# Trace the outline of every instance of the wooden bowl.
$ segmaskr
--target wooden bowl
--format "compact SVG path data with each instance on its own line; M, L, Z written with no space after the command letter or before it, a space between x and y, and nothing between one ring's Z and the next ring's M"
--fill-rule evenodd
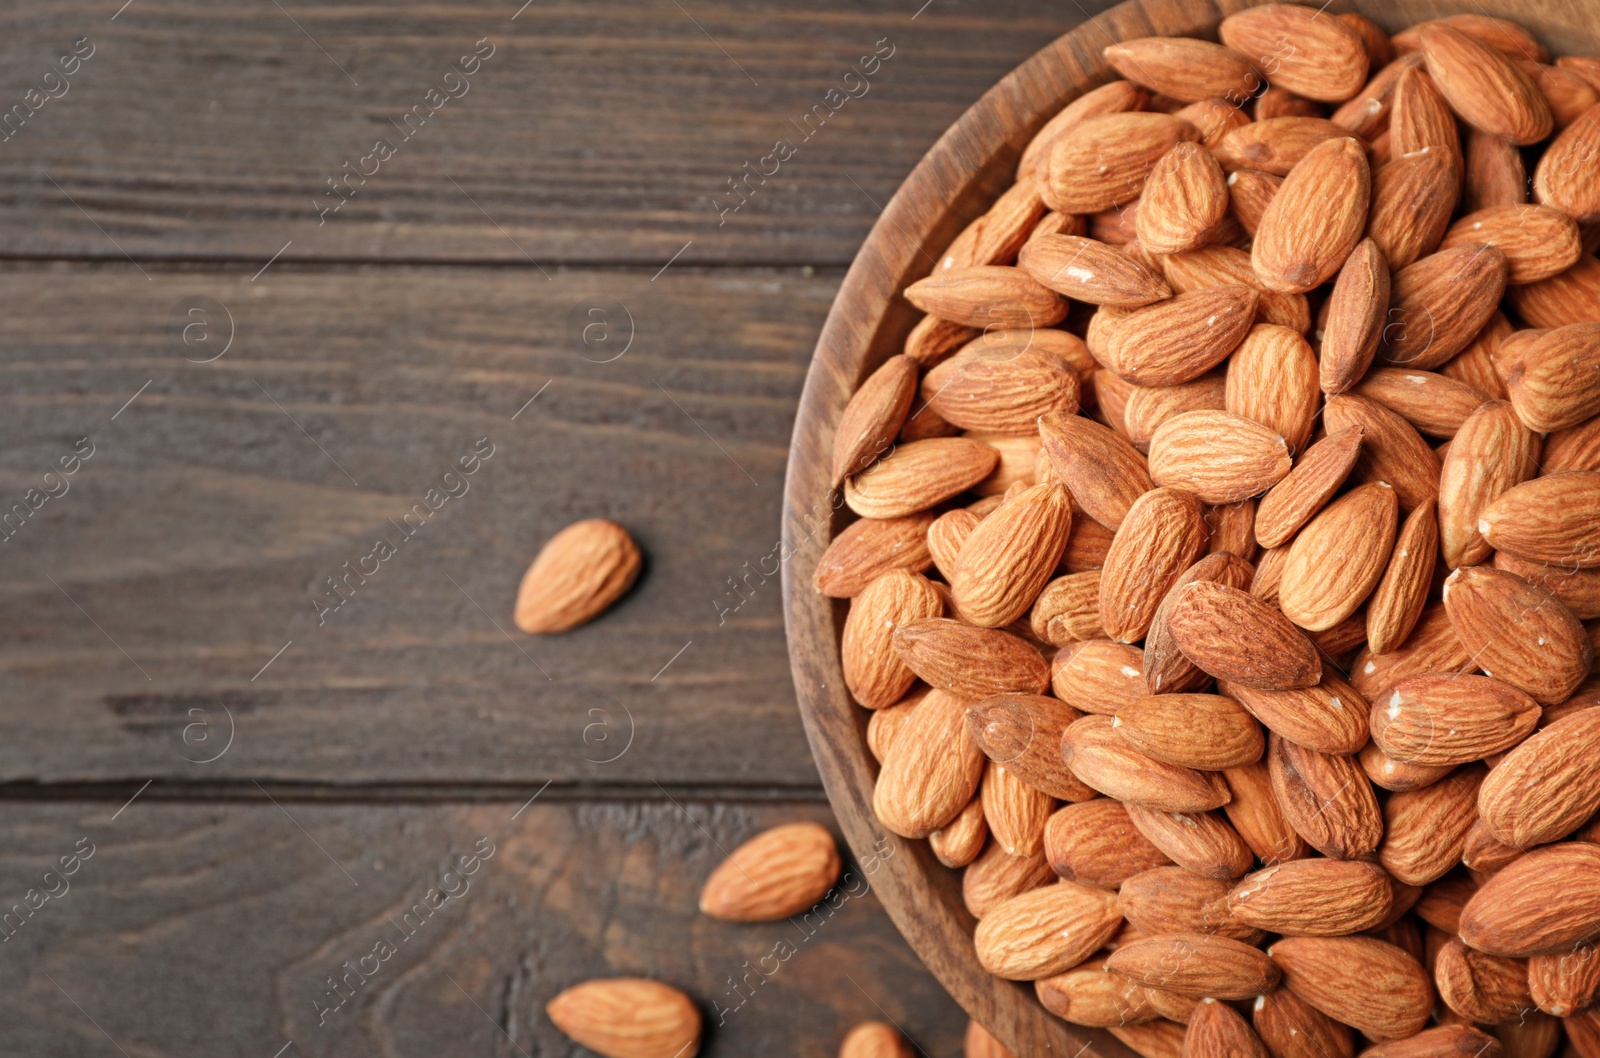
M822 596L811 586L817 562L833 535L853 518L829 480L834 427L856 386L888 357L896 354L919 315L899 293L930 270L937 255L1012 182L1016 162L1033 133L1070 99L1115 77L1100 52L1113 41L1160 35L1216 37L1215 27L1222 17L1263 0L1130 0L1081 25L1023 63L984 95L937 141L891 199L851 266L823 329L799 407L788 461L783 539L791 557L784 567L783 588L790 657L800 708L817 765L843 832L894 922L920 957L963 1008L1021 1056L1128 1056L1133 1053L1102 1031L1071 1026L1043 1010L1030 986L996 979L979 965L971 938L975 922L963 904L959 874L936 861L926 841L903 840L879 825L870 806L877 767L865 744L866 711L854 704L845 688L838 649L847 603ZM1392 32L1419 21L1463 11L1505 16L1532 30L1556 55L1600 52L1600 37L1579 0L1465 0L1334 0L1329 11L1358 11Z

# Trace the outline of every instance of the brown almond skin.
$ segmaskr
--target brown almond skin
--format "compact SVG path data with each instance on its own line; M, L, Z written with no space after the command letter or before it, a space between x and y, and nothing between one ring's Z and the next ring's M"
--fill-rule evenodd
M1291 825L1311 846L1333 859L1356 859L1376 850L1382 838L1382 816L1370 783L1352 757L1317 753L1274 735L1269 740L1267 757L1275 795Z
M1507 387L1518 416L1528 428L1537 432L1549 432L1579 425L1600 411L1600 323L1586 322L1557 327L1533 336L1517 346L1516 357L1507 377Z
M1600 932L1600 846L1584 842L1567 842L1532 850L1487 880L1462 909L1459 926L1461 939L1479 951L1510 958L1559 953Z
M1119 902L1129 923L1148 936L1193 933L1215 934L1250 944L1256 943L1265 936L1262 932L1233 918L1226 906L1226 896L1230 887L1227 881L1207 878L1179 866L1163 866L1149 869L1125 880L1120 888Z
M1440 467L1439 458L1415 429L1397 414L1367 398L1347 393L1330 398L1324 408L1324 424L1330 434L1355 426L1363 428L1362 446L1353 475L1364 482L1384 481L1395 489L1402 513L1438 498Z
M1403 679L1375 698L1369 723L1373 741L1389 756L1402 762L1432 766L1454 766L1482 759L1520 744L1536 727L1541 711L1538 703L1517 688L1498 679L1466 674L1427 674Z
M1521 1016L1534 1009L1528 986L1527 967L1524 961L1485 954L1468 948L1458 937L1446 943L1433 958L1435 979L1441 1000L1454 1012L1471 1021L1487 1024L1498 1024Z
M1243 767L1227 769L1223 774L1232 796L1224 810L1235 829L1251 848L1259 860L1268 865L1299 859L1306 855L1305 843L1289 824L1272 791L1269 768L1263 760Z
M1367 650L1360 651L1350 666L1350 684L1364 696L1374 696L1393 683L1408 676L1431 672L1451 672L1468 671L1476 667L1470 654L1455 633L1442 603L1435 602L1426 605L1412 632L1398 648L1382 655L1376 655Z
M1258 505L1255 522L1255 534L1258 544L1264 548L1275 548L1288 542L1340 487L1353 468L1360 451L1363 428L1356 424L1328 435L1304 451L1286 477L1267 492Z
M1111 715L1119 708L1151 692L1138 669L1141 655L1137 647L1103 638L1072 643L1058 650L1051 663L1051 687L1057 698L1084 712Z
M1026 613L1056 569L1065 548L1072 520L1068 492L1059 484L1047 483L1031 486L976 525L961 546L952 572L951 587L957 609L965 620L985 628L1005 627Z
M1600 568L1572 569L1525 561L1502 551L1495 553L1493 563L1495 567L1514 574L1547 590L1565 605L1581 621L1589 621L1600 616Z
M989 830L982 802L980 791L955 818L928 836L929 847L942 864L953 869L964 867L975 860L987 843L989 836Z
M1441 249L1492 245L1506 255L1508 263L1508 284L1529 284L1560 274L1577 262L1584 249L1576 222L1560 211L1539 205L1514 204L1485 207L1460 218L1449 228L1440 244Z
M1429 23L1419 28L1419 42L1431 76L1453 109L1468 125L1522 146L1534 144L1550 136L1555 122L1548 104L1533 82L1508 58L1457 29L1438 23Z
M1548 955L1535 955L1528 960L1528 980L1531 997L1541 1011L1555 1017L1566 1017L1591 1005L1600 989L1600 949L1591 944L1581 944L1571 951Z
M927 695L900 727L888 749L874 789L873 808L880 823L903 838L923 838L954 820L976 795L984 766L983 756L966 731L964 703L959 698L936 691Z
M1207 529L1199 503L1192 494L1162 487L1145 493L1132 504L1118 529L1103 566L1100 593L1101 623L1112 639L1131 644L1144 637L1167 590L1205 552Z
M1381 580L1368 600L1366 610L1366 637L1371 654L1386 654L1403 643L1417 623L1426 605L1438 553L1439 535L1436 504L1424 504L1414 509L1399 529L1390 560Z
M1252 1025L1275 1058L1354 1058L1355 1048L1350 1029L1310 1006L1287 989L1281 988L1256 998L1252 1006Z
M1071 365L1050 350L1000 345L992 348L977 340L930 370L922 380L921 397L945 421L974 432L1026 435L1034 434L1039 416L1050 412L1075 413L1079 406L1078 376Z
M1533 328L1555 328L1589 322L1600 316L1600 259L1587 255L1568 271L1548 280L1509 289L1509 300L1519 316Z
M1309 441L1319 404L1318 358L1301 334L1292 328L1270 323L1257 323L1228 360L1225 410L1259 423L1283 437L1291 452L1301 452Z
M1591 223L1600 217L1600 181L1596 181L1592 161L1600 147L1600 114L1585 113L1557 136L1544 152L1535 170L1533 188L1538 201L1559 210L1581 223Z
M1149 253L1168 254L1194 250L1210 242L1212 233L1225 217L1228 204L1228 189L1221 168L1211 153L1197 143L1180 142L1168 151L1153 167L1142 194L1135 224L1141 246Z
M1213 580L1236 588L1247 589L1254 575L1254 570L1247 561L1230 552L1214 551L1193 565L1174 581L1155 613L1145 637L1142 669L1146 685L1152 694L1176 694L1199 689L1211 678L1185 657L1172 639L1167 622L1173 591L1192 580ZM1217 539L1214 533L1211 542L1215 549Z
M1088 715L1074 722L1064 733L1061 744L1061 756L1076 776L1088 785L1127 804L1139 805L1166 812L1199 812L1221 807L1230 797L1226 786L1216 774L1159 762L1134 749L1114 731L1112 718L1101 715Z
M1463 208L1468 212L1493 206L1526 204L1528 197L1528 179L1520 150L1503 139L1471 129L1466 137L1465 158L1466 175Z
M1314 645L1282 613L1243 591L1213 582L1195 581L1182 587L1175 596L1169 616L1169 629L1180 650L1197 666L1217 678L1263 690L1282 690L1313 686L1319 681L1323 667Z
M1450 440L1474 410L1490 400L1489 394L1472 385L1453 378L1443 373L1397 368L1378 368L1371 371L1353 391L1381 403L1403 417L1425 436Z
M1131 312L1108 336L1104 359L1108 368L1131 383L1149 386L1177 385L1198 378L1221 362L1238 346L1254 321L1260 296L1252 287L1234 284L1189 292Z
M1064 133L1051 148L1044 198L1047 205L1060 212L1084 215L1100 212L1139 198L1151 166L1177 142L1199 139L1199 131L1182 119L1159 113L1120 113L1088 118Z
M1055 806L1055 798L1030 786L1006 765L990 760L986 765L980 788L980 799L984 818L992 839L1013 856L1031 856L1042 848L1046 824ZM978 850L972 849L973 857Z
M1153 91L1185 102L1250 95L1260 86L1262 78L1249 59L1230 48L1208 41L1185 37L1149 37L1123 41L1106 47L1103 52L1108 63L1127 79Z
M1038 180L1047 173L1050 153L1057 141L1088 118L1143 109L1148 101L1148 93L1142 88L1128 81L1117 80L1086 92L1066 105L1036 133L1023 152L1018 165L1017 180Z
M914 673L932 686L973 701L1006 692L1039 694L1049 685L1049 668L1036 649L1025 641L1002 630L977 628L951 619L940 618L910 622L895 629L893 647Z
M1313 687L1278 691L1258 689L1225 681L1219 682L1219 690L1238 701L1268 729L1293 742L1324 753L1339 755L1354 753L1367 743L1369 707L1363 695L1331 668L1325 668L1319 683Z
M1438 251L1396 271L1392 278L1389 322L1384 331L1383 361L1391 365L1426 370L1438 367L1466 348L1498 307L1510 268L1504 254L1494 247L1464 246Z
M1183 490L1210 504L1230 504L1258 495L1275 485L1287 474L1293 464L1284 438L1268 426L1228 411L1207 410L1186 412L1169 419L1158 428L1150 440L1149 473L1158 486Z
M844 624L841 643L841 661L846 685L857 702L869 709L883 708L896 703L909 691L916 677L892 649L893 630L906 622L942 616L944 606L942 598L931 582L919 575L896 570L885 574L869 585L853 600Z
M1393 488L1382 482L1359 486L1325 507L1302 529L1292 542L1279 586L1279 606L1292 621L1310 631L1327 631L1352 615L1376 586L1390 558L1397 526L1398 499Z
M1063 880L1054 885L1016 896L993 908L981 919L973 939L980 963L989 972L1009 980L1034 980L1059 974L1080 963L1114 935L1122 923L1115 893Z
M1291 936L1342 936L1371 929L1386 919L1393 899L1389 879L1384 869L1370 863L1313 858L1296 860L1263 869L1241 879L1228 894L1228 908L1235 918L1268 932Z
M879 459L865 471L848 479L845 486L846 501L854 512L865 517L885 519L915 514L964 491L981 481L994 469L999 457L995 449L978 441L953 437L923 440L901 445Z
M1040 284L1022 269L1007 266L983 265L940 272L911 284L904 292L907 301L923 311L961 325L982 328L998 325L1011 328L1050 327L1066 316L1067 305L1060 295Z
M1043 235L1029 241L1020 252L1017 264L1039 282L1053 290L1085 303L1130 308L1151 304L1171 296L1172 292L1163 278L1116 248L1089 238L1067 235Z
M1498 1040L1471 1026L1458 1024L1450 1024L1427 1029L1405 1039L1383 1043L1362 1052L1362 1058L1466 1058L1502 1058L1505 1052Z
M741 844L713 872L702 889L699 902L701 912L717 919L742 922L777 921L812 907L839 878L841 863L834 837L826 828L814 823L794 823L769 829Z
M1348 131L1328 120L1318 117L1284 116L1255 121L1231 129L1225 133L1214 150L1225 170L1258 170L1277 177L1284 177L1311 151L1329 141L1348 137Z
M1566 837L1600 809L1600 710L1590 708L1562 717L1515 748L1495 767L1479 789L1478 811L1486 827L1495 838L1509 845L1525 848Z
M1426 972L1410 955L1393 945L1368 937L1293 937L1275 942L1267 953L1282 970L1285 987L1311 1006L1379 1041L1401 1039L1414 1035L1426 1025L1433 1006L1433 991Z
M1156 867L1170 865L1172 861L1133 825L1126 808L1121 802L1107 798L1096 799L1064 806L1051 815L1044 833L1044 849L1051 866L1061 877L1086 884L1115 888L1131 877Z
M1489 557L1492 547L1478 531L1483 511L1499 496L1538 471L1539 439L1519 421L1512 405L1504 401L1489 401L1478 408L1464 422L1441 467L1439 502L1440 541L1445 564L1451 568L1480 563Z
M1593 657L1589 640L1577 618L1549 592L1504 571L1482 566L1458 568L1444 583L1444 603L1453 630L1480 669L1530 694L1538 703L1549 705L1564 701L1588 675ZM1507 628L1518 628L1518 636L1506 636Z
M1127 806L1129 817L1142 834L1174 862L1202 876L1226 881L1241 876L1253 865L1253 852L1219 813L1174 813L1155 811L1131 804Z
M521 579L513 616L520 631L536 634L550 634L568 631L596 618L631 587L642 566L642 556L636 543L622 526L604 519L590 519L571 524L556 534L542 548Z
M897 568L913 573L921 573L930 567L933 561L927 542L934 515L928 511L893 519L861 519L848 526L832 540L818 562L813 584L820 593L836 598L852 598L883 573Z
M1558 431L1546 438L1541 461L1544 473L1553 474L1571 471L1600 471L1600 420L1591 420L1584 423Z
M1319 360L1319 383L1323 392L1331 396L1345 391L1359 381L1373 361L1386 324L1390 293L1390 268L1382 249L1369 237L1354 247L1341 267L1330 295Z
M1123 411L1123 426L1134 445L1146 453L1157 428L1176 415L1199 410L1223 410L1225 401L1225 380L1222 374L1214 371L1191 382L1169 387L1131 386L1129 396Z
M1230 48L1261 63L1270 63L1272 82L1304 98L1337 104L1355 95L1367 81L1369 55L1360 35L1346 23L1337 18L1317 18L1318 12L1292 4L1273 4L1243 11L1225 18L1217 29L1221 38Z
M975 918L982 919L990 910L1016 895L1038 889L1054 882L1056 877L1042 852L1032 857L1019 857L1008 854L995 843L989 843L981 854L962 872L962 887L963 901L967 909Z
M1371 180L1364 149L1356 139L1342 138L1319 144L1295 165L1263 215L1251 251L1255 273L1267 288L1300 294L1313 289L1337 273L1361 239L1366 227Z
M1058 700L1041 695L1019 694L1001 694L987 698L968 707L966 717L969 735L989 760L1004 764L1026 783L1053 797L1072 802L1088 801L1097 794L1075 777L1060 759L1059 747L1064 729L1083 714Z
M861 384L841 415L834 439L833 484L836 488L848 477L864 468L890 445L904 424L917 388L918 365L911 357L901 354L890 358Z
M1366 227L1368 236L1391 269L1398 270L1437 250L1449 227L1459 194L1459 150L1453 147L1429 146L1421 147L1416 153L1402 154L1378 168L1372 176L1372 211Z
M1105 1027L1148 1022L1159 1016L1151 1006L1146 989L1117 975L1105 972L1102 959L1090 959L1071 971L1035 981L1035 991L1042 1005L1052 1013L1074 1024L1095 1027ZM970 1046L966 1054L971 1058Z
M1468 833L1477 818L1477 794L1486 771L1479 763L1457 769L1442 780L1420 789L1396 793L1384 805L1385 835L1379 850L1380 863L1396 878L1409 885L1426 885L1443 876L1461 859Z
M1183 1025L1163 1018L1148 1022L1108 1027L1109 1033L1136 1054L1156 1056L1156 1058L1176 1058L1180 1055L1185 1031Z
M913 327L903 347L903 353L925 368L937 364L981 333L978 329L943 319L933 315L926 315Z
M1575 471L1536 478L1512 487L1488 504L1479 515L1483 535L1489 546L1527 560L1569 568L1587 568L1600 566L1600 485L1600 472Z
M1220 936L1197 933L1179 933L1139 940L1119 948L1107 960L1107 968L1145 985L1192 996L1225 999L1245 999L1275 988L1280 976L1279 968L1259 950L1249 945Z
M1143 456L1125 439L1109 428L1080 415L1051 414L1041 418L1039 426L1044 449L1057 475L1090 518L1109 529L1117 530L1135 501L1153 488Z
M1116 710L1115 729L1137 749L1156 759L1182 766L1213 771L1245 766L1259 760L1266 743L1259 725L1249 712L1231 699L1215 694L1176 693L1144 697Z
M1192 1014L1185 1034L1183 1055L1187 1058L1272 1058L1265 1046L1241 1015L1227 1004L1208 998L1202 1000Z
M690 997L669 986L646 978L622 978L590 980L570 987L553 998L544 1008L548 1017L563 1033L588 1049L620 1058L641 1058L646 1055L694 1057L698 1052L702 1026L702 1016Z

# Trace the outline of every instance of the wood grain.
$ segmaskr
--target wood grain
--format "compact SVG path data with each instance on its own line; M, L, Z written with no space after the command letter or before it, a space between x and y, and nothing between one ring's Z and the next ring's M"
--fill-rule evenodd
M276 265L254 284L186 270L156 270L151 281L110 266L0 271L10 317L0 362L0 511L24 503L0 542L0 670L5 676L0 775L10 781L274 780L333 783L698 783L791 788L817 782L793 706L776 577L784 448L810 347L838 280L795 272L570 272L547 284L513 270L457 268L307 271ZM597 622L562 637L526 637L509 622L517 580L541 543L566 523L589 516L616 518L637 535L649 563L638 587ZM218 360L173 338L168 310L196 295L212 296L233 317L234 345ZM29 515L25 496L82 437L96 446L65 492ZM434 513L425 496L485 436L495 453ZM401 545L370 579L342 581L348 600L335 612L327 577L344 578L380 537ZM613 315L611 343L583 344L571 316L597 305ZM221 760L196 766L221 748L231 712L238 736ZM626 355L604 364L622 346L628 313L636 331Z
M87 34L95 49L64 96L50 100L0 149L0 255L104 260L227 259L246 277L289 241L283 260L499 261L554 272L557 264L647 262L653 270L692 240L683 262L846 264L905 172L961 111L1016 62L1085 14L1023 1L824 0L793 10L754 0L191 5L174 0L140 0L110 20L121 1L75 2L3 15L0 97L8 108L36 85L54 58ZM409 139L394 125L484 39L496 50ZM796 153L766 180L749 182L749 205L724 217L729 179L743 179L777 140L795 140ZM343 185L352 193L338 212L322 217L320 197L347 162L374 174ZM880 39L894 54L865 83L843 77ZM394 146L393 157L361 161L382 137ZM825 101L828 90L860 94L836 108ZM806 139L804 116L823 106Z
M683 988L699 1001L708 1026L706 1055L831 1055L852 1023L886 1015L901 1023L929 1056L954 1058L965 1022L890 925L857 863L827 906L808 920L742 925L710 921L695 910L699 886L727 848L780 821L828 818L824 806L634 802L594 805L517 804L355 807L283 801L221 807L160 804L137 800L113 820L119 804L8 805L0 883L0 1009L7 1026L6 1053L180 1058L228 1053L271 1057L292 1039L291 1055L542 1055L574 1053L542 1008L559 989L596 975L647 974ZM76 849L92 853L66 878L45 872ZM445 876L462 855L483 854L472 874ZM370 957L387 940L393 954Z
M1255 5L1253 0L1196 3L1183 0L1132 0L1060 38L1003 79L952 126L897 191L851 266L819 340L796 422L785 493L789 519L827 503L831 492L828 459L834 426L857 382L900 347L916 316L899 292L928 271L929 261L1007 185L1024 143L1064 102L1111 75L1099 52L1109 41L1157 35L1213 35L1216 22L1227 13ZM809 582L827 539L818 534L791 540L797 555L784 569L785 609L798 696L820 772L846 838L859 851L886 841L900 851L888 864L878 889L897 925L956 1000L1019 1053L1129 1054L1105 1033L1067 1025L1045 1013L1030 991L993 977L979 966L972 944L973 921L960 902L959 876L938 864L923 842L902 842L879 827L870 806L876 767L865 745L865 713L848 698L837 647L845 605L814 593ZM1590 21L1571 0L1530 1L1498 8L1542 31L1565 51L1592 51L1597 42ZM1335 4L1331 10L1360 9L1393 28L1459 9L1459 5L1422 0L1399 3Z

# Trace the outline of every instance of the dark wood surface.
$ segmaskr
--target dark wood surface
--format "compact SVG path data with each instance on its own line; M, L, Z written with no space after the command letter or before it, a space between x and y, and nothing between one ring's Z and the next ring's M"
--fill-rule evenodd
M15 906L82 837L97 853L0 948L7 1055L580 1055L540 1015L555 990L592 975L650 973L688 989L715 1023L735 977L794 926L727 926L696 914L694 894L724 848L777 821L831 818L796 711L774 563L790 427L816 337L846 268L888 197L944 129L1008 70L1105 3L943 0L778 6L733 0L329 5L79 0L0 12L0 105L13 107L85 36L95 53L0 149L0 512L11 510L82 437L95 447L68 487L0 537L0 794L8 827L0 861L0 912ZM872 893L856 897L708 1040L706 1054L829 1055L854 1021L893 1017L929 1058L957 1055L965 1018L901 940ZM537 641L510 630L515 583L542 539L573 519L598 515L628 524L648 555L641 584L603 619L569 637ZM439 917L323 1028L313 1008L339 964L371 950L391 917L423 894L451 855L486 835L500 844L467 897ZM712 199L801 119L879 39L896 49L879 73L724 224ZM485 436L495 453L340 609L319 622L314 600ZM360 156L484 37L496 54L322 224L314 196ZM600 308L611 330L582 338Z
M847 273L818 343L799 410L785 491L787 538L797 554L784 570L785 607L800 706L826 789L847 839L858 852L884 844L898 851L886 864L877 888L891 916L928 966L958 1001L1022 1054L1127 1055L1132 1053L1105 1033L1067 1025L1044 1012L1029 989L996 979L980 966L972 942L973 919L963 909L958 876L937 862L923 843L900 840L879 825L871 806L876 767L864 739L866 716L846 692L837 649L845 607L810 590L811 577L828 539L793 533L795 523L831 496L831 453L834 427L857 383L897 351L917 316L899 292L927 272L936 255L1009 184L1022 146L1062 103L1112 75L1100 52L1109 41L1160 35L1210 35L1223 16L1268 0L1131 0L1065 35L1005 77L953 126L899 188ZM1539 31L1557 53L1590 53L1599 45L1589 16L1572 0L1522 0L1494 8ZM1461 7L1437 0L1356 0L1330 5L1332 10L1359 10L1393 30Z

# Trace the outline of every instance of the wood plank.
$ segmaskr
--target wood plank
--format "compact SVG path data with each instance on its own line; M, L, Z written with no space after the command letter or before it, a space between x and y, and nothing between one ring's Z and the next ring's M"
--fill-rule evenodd
M432 268L306 271L278 264L255 283L158 268L150 281L111 265L0 270L0 291L11 312L0 370L0 557L0 671L5 674L0 779L62 783L118 780L481 783L692 783L815 788L816 777L794 707L775 573L783 469L796 395L838 276L769 272L567 272L551 284L511 269ZM540 544L562 526L595 515L628 525L649 557L639 586L598 622L562 637L524 637L509 621L517 582ZM183 347L168 312L212 296L214 346ZM633 346L609 363L624 334L587 346L577 337L589 306L635 324ZM43 475L87 436L94 454L64 481ZM494 450L472 476L443 477L485 437ZM225 330L231 315L234 343L221 358L202 364ZM362 563L379 538L396 545L392 558ZM429 489L460 492L428 510Z
M755 0L541 2L457 0L401 6L139 0L110 22L116 3L71 3L8 13L0 41L0 103L21 106L54 61L86 35L94 53L0 148L0 256L239 260L245 276L291 240L282 260L498 260L553 271L556 263L649 262L655 268L692 240L682 260L847 264L883 203L931 142L998 77L1085 16L1076 3L1049 10L1024 0L830 1L782 12ZM466 80L464 95L443 101L425 124L396 128L431 90L462 92L462 80L444 78L460 57L494 48ZM713 201L738 202L727 190L747 162L770 172L746 207L721 217ZM373 175L344 182L349 201L322 196L347 163ZM844 80L881 39L888 59ZM789 160L760 161L784 137L795 142ZM362 162L381 137L394 148ZM821 105L808 140L803 118Z
M118 803L12 805L0 856L0 911L12 916L0 930L0 1009L6 1018L8 1053L181 1058L225 1053L271 1057L292 1040L291 1056L568 1054L572 1047L543 1015L543 1004L560 989L595 976L648 975L685 990L700 1003L709 1028L704 1055L832 1055L850 1024L887 1014L905 1027L930 1058L957 1055L965 1017L919 965L879 907L859 864L832 898L838 909L800 922L730 925L697 914L697 889L728 847L777 822L828 817L822 806L638 802L602 805L517 804L358 807L299 803L192 806L136 801L116 815ZM747 973L746 962L770 973L738 1003L729 981ZM45 873L75 851L91 853L67 877ZM444 877L462 855L480 854L472 875Z

